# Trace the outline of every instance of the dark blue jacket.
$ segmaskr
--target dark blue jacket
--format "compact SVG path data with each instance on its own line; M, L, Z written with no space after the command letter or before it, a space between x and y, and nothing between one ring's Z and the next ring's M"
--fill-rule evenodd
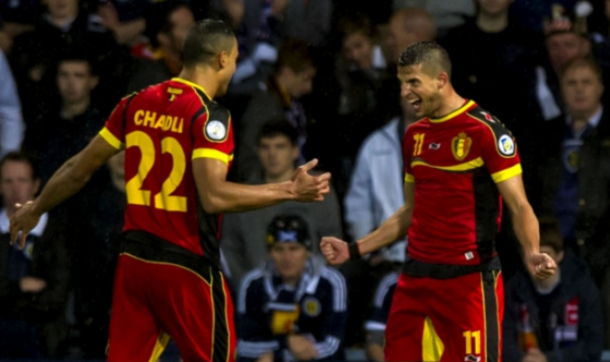
M543 328L537 300L540 296L529 274L523 271L516 274L507 284L505 288L506 304L505 308L503 345L504 349L504 361L521 361L524 354L519 340L528 337L532 346L538 348L546 355L548 362L576 362L599 361L603 348L603 318L599 293L584 262L572 254L566 253L560 265L561 281L551 293L549 328Z
M292 288L283 284L272 263L268 263L263 269L256 269L247 274L243 279L239 294L237 307L238 361L254 361L267 352L274 351L274 362L295 361L294 357L287 347L287 335L292 333L306 336L314 342L318 353L317 361L340 360L343 354L341 343L345 331L346 319L347 288L343 277L337 270L321 265L317 260L309 259L305 272L296 288Z

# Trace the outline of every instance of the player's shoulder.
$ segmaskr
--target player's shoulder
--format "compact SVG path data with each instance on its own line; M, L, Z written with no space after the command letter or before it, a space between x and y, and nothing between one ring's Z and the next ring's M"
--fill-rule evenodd
M477 104L471 109L466 113L467 119L471 121L474 125L480 127L484 130L491 130L495 133L499 132L504 133L509 131L504 124L493 114Z
M406 127L406 130L405 134L408 133L412 133L416 132L421 131L430 127L430 123L428 118L426 117L424 118L418 119L418 120L410 124Z
M210 101L206 103L207 112L209 116L209 119L214 119L219 121L228 126L229 122L231 118L230 111L225 107L214 101Z

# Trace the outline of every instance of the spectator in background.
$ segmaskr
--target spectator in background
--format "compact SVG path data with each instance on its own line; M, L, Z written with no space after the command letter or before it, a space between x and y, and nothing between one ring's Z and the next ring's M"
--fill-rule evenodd
M245 273L262 265L266 259L267 251L265 244L260 241L265 239L267 226L275 216L287 214L299 215L305 220L310 228L307 233L316 241L328 233L335 235L342 235L340 209L336 194L332 189L323 202L317 203L300 204L295 202L289 202L249 212L226 214L223 220L221 239L221 248L227 260L231 274L235 281L239 282ZM292 125L284 120L270 122L264 125L259 133L258 140L257 154L263 167L263 175L254 177L249 180L249 184L277 183L289 180L296 169L295 165L299 157L300 151L298 145L298 133ZM318 251L318 243L314 243L313 248L314 253Z
M146 21L144 17L144 10L149 4L151 0L99 0L98 14L105 28L113 32L115 40L118 44L124 45L132 47L142 42L142 35L146 27Z
M71 344L77 349L75 353L80 355L84 359L106 359L106 350L114 273L118 259L120 247L119 238L123 228L126 203L124 166L125 151L121 151L107 161L107 171L108 180L97 188L91 189L86 193L85 199L97 201L89 206L87 218L83 221L87 223L86 232L88 239L86 245L86 251L80 253L80 257L74 261L75 267L79 272L74 279L74 309L76 337Z
M599 361L603 347L603 328L601 308L598 291L583 261L569 252L564 252L563 241L558 222L554 219L540 219L540 250L555 260L559 267L554 275L544 280L534 279L524 271L517 273L505 286L506 304L504 323L503 353L505 361L526 362L552 362L556 361L569 362Z
M383 346L385 345L385 332L386 324L389 314L392 302L394 291L398 282L399 273L398 268L401 265L397 264L397 271L390 272L382 279L376 289L373 300L371 312L368 319L365 324L365 329L367 334L365 348L366 346L366 354L369 360L375 362L385 362Z
M527 118L527 114L515 104L523 105L527 103L526 93L522 91L534 75L535 60L535 50L542 45L542 37L519 27L509 16L509 10L514 0L477 0L478 10L475 18L470 18L462 25L449 31L447 35L440 41L450 55L453 66L452 80L458 92L471 99L476 99L479 104L494 114L514 132L519 143L521 156L525 154L527 163L527 154L530 150L529 143L523 140L531 133L529 127L531 122ZM506 102L493 95L499 85L506 94L511 94L512 102Z
M388 33L384 43L386 55L386 59L388 59L391 65L395 66L401 53L410 45L419 41L431 41L436 39L437 35L437 28L433 18L426 10L413 7L409 7L394 11L390 19L388 25Z
M260 162L257 158L257 137L263 125L271 120L286 119L298 130L299 164L305 159L305 146L307 134L308 116L299 98L312 92L312 81L316 74L316 69L313 62L310 48L304 40L287 40L280 48L277 62L274 71L265 84L261 84L263 89L258 92L249 103L240 122L240 132L237 136L236 157L236 171L240 180L246 180L253 177L259 177L262 171Z
M539 34L543 34L543 21L546 16L548 16L550 10L555 6L569 9L573 9L579 0L545 0L529 1L517 0L511 10L512 17L524 28L528 30Z
M14 0L12 1L4 1L0 2L0 48L5 54L9 54L13 43L14 38L26 32L33 30L33 26L40 14L42 2L38 0Z
M405 98L400 98L402 114L392 119L387 125L371 134L364 142L359 152L355 168L350 181L350 186L344 200L344 216L348 231L353 240L358 240L377 228L404 204L404 197L395 197L403 194L403 172L402 145L406 127L417 120L411 105ZM393 244L384 248L367 259L347 262L341 269L346 278L351 302L350 307L346 340L349 345L364 341L361 327L369 307L371 295L367 293L378 285L381 279L389 272L395 269L394 264L404 262L406 240L398 240Z
M538 203L538 214L556 216L560 223L566 249L571 250L585 259L602 294L606 327L606 344L610 347L610 162L610 155L607 148L610 143L610 117L601 100L604 88L599 67L593 58L579 58L570 62L565 68L561 78L562 92L569 112L548 122L544 131L540 149L544 151L539 172L539 188L541 197Z
M1 49L0 52L0 84L3 84L0 88L0 157L10 151L18 150L24 137L24 125L22 120L21 107L16 86L12 75L10 67Z
M335 361L342 360L342 337L345 331L347 300L347 292L344 279L337 270L325 266L323 260L310 254L310 250L314 241L308 236L306 222L298 216L282 215L273 219L269 225L267 238L268 258L265 266L248 273L241 284L237 306L237 330L239 338L237 348L238 361L251 361L264 362L297 360L302 361Z
M103 95L99 100L113 103L118 94L114 84L115 79L114 72L117 66L117 57L119 53L112 34L108 32L99 21L99 17L88 13L81 9L79 0L46 0L47 10L40 18L36 24L34 31L25 33L15 39L11 53L10 59L19 92L25 121L28 126L39 114L44 113L47 104L54 101L54 70L57 62L67 53L77 51L86 55L100 64Z
M398 11L401 9L412 7L417 7L425 10L431 14L438 29L440 36L443 36L447 31L464 23L465 19L474 15L476 9L474 0L455 0L451 1L437 0L393 0L394 11Z
M27 130L22 148L40 167L40 172L43 185L47 182L55 170L71 157L87 145L90 141L104 125L104 120L92 105L91 93L98 83L97 70L92 61L82 54L64 54L57 66L56 86L61 99L59 103L48 107Z
M545 42L548 58L542 59L540 64L535 69L535 83L532 88L534 94L529 96L537 101L539 120L547 121L561 115L564 109L559 78L564 68L571 60L589 55L591 51L591 44L585 33L580 32L574 25L574 18L570 19L572 12L557 6L552 10L550 19L545 22Z
M60 356L60 347L67 334L64 313L69 289L71 260L68 249L68 243L71 233L63 215L43 213L37 225L28 236L25 248L9 245L9 219L16 211L16 202L21 204L33 199L40 185L40 180L35 173L33 163L22 154L10 152L0 162L0 188L3 199L3 206L0 215L0 359L36 359L45 356L56 358Z

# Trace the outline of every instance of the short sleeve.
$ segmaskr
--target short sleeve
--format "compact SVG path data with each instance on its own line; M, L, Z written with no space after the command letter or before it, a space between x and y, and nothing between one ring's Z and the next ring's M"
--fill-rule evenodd
M230 112L216 103L210 102L206 107L205 111L194 121L193 131L194 145L193 150L192 159L203 158L210 158L219 160L227 164L231 163L233 159L233 150L234 148L232 122Z
M411 158L413 146L413 137L409 127L405 133L402 146L403 147L404 173L404 182L415 183L411 167Z
M515 140L511 132L500 123L494 120L489 122L484 123L482 139L482 157L492 178L496 184L509 179L522 173L522 170Z
M117 105L106 122L99 135L111 145L117 149L122 149L124 141L124 124L127 110L131 101L136 94L134 94L123 98Z

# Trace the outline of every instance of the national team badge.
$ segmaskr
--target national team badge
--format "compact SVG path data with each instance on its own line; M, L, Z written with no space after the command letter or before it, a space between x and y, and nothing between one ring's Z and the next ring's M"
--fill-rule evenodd
M217 120L212 120L206 123L205 130L205 134L208 139L215 141L221 141L225 139L227 134L227 130L224 124Z
M461 132L458 136L454 137L451 143L451 149L454 157L459 161L463 160L468 154L470 150L472 143L472 139L465 134L467 133Z
M312 297L307 297L303 302L303 311L307 316L314 317L318 316L321 312L321 307L320 303L317 299Z

